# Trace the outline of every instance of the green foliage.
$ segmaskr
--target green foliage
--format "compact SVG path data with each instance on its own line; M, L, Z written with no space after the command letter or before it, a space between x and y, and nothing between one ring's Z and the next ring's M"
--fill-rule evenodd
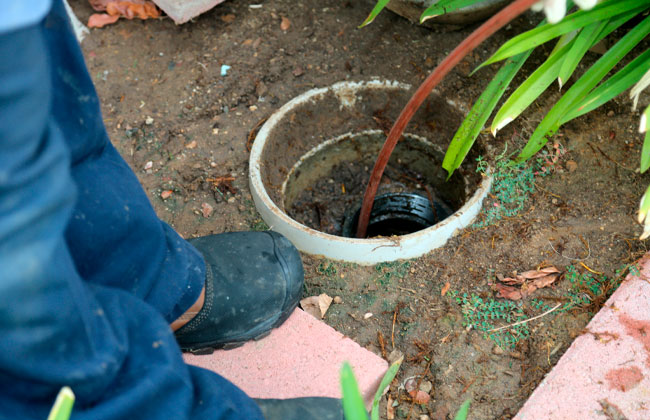
M510 165L504 157L497 159L493 173L492 195L496 200L487 204L484 210L482 220L474 224L473 227L480 228L491 225L505 217L512 217L517 215L524 207L526 201L532 192L534 192L535 180L534 182L535 174L534 165L523 162L515 165ZM477 160L477 170L484 173L487 169L487 162L480 157ZM543 173L538 170L537 173Z
M489 338L502 348L513 348L519 340L528 337L530 333L526 323L515 325L511 328L494 331L491 330L500 327L495 323L500 321L506 324L512 324L527 319L522 303L518 303L508 300L484 299L473 293L469 296L466 292L461 295L454 291L449 293L456 301L460 305L464 320L463 325L482 332L485 338Z
M363 400L361 397L356 379L348 362L344 362L341 371L341 376L342 394L344 414L346 420L367 420L368 418ZM391 365L385 374L375 394L372 405L371 416L371 420L379 420L379 402L385 390L393 380L397 373L403 361L403 356Z
M396 277L401 279L407 274L410 267L410 262L401 262L398 261L394 262L386 262L375 265L375 270L378 274L375 280L379 285L386 286L391 283L391 280Z
M373 401L371 413L371 420L379 420L379 403L385 389L388 387L395 377L403 361L403 356L396 361L392 364L385 374L375 394Z
M361 396L358 385L353 373L351 366L345 361L340 372L342 392L342 402L344 414L346 420L367 420L368 418L365 408L363 399Z
M56 399L53 407L48 416L47 420L67 420L70 418L72 410L75 400L75 395L69 387L65 386L59 392Z
M650 8L650 0L606 0L590 10L578 11L569 15L558 24L544 24L510 39L480 67L505 59L519 59L522 54L530 54L537 46L559 37L559 41L548 57L509 97L496 114L491 126L493 134L520 115L557 79L561 87L566 84L589 49L633 18L643 16ZM568 89L542 120L517 158L518 162L527 160L540 150L551 136L565 123L595 109L617 96L637 82L650 65L650 52L646 50L615 74L606 79L609 72L645 38L650 34L650 16L640 21L617 42ZM482 95L474 106L454 137L447 152L443 165L450 175L460 166L493 108L485 106L486 97L498 102L498 98ZM512 78L505 80L500 71L483 94L494 91L493 83L509 83ZM644 150L642 157L642 168L650 167L650 160ZM512 68L512 63L507 61L501 69ZM650 140L643 145L650 151Z
M464 401L459 410L454 418L454 420L466 420L468 416L470 403L471 403L471 399L468 399Z
M475 4L479 3L484 0L440 0L427 8L422 14L420 18L420 24L427 20L444 14L452 12L464 7L471 6Z
M334 264L330 262L326 263L320 263L317 268L316 271L320 274L328 277L332 277L338 273L338 270L335 264Z

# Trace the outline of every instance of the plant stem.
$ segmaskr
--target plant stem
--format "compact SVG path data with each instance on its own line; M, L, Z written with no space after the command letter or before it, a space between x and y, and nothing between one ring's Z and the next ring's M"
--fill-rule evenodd
M518 16L539 0L516 0L493 16L478 28L464 40L438 65L420 86L403 109L395 123L391 129L375 163L364 195L356 234L357 238L365 238L370 214L379 183L389 159L407 124L429 94L451 69L457 65L463 58L494 33Z
M498 331L503 329L510 328L514 326L526 323L540 318L554 311L560 307L562 303L559 303L554 307L541 314L531 318L516 322L515 323L500 327L488 330L488 332Z

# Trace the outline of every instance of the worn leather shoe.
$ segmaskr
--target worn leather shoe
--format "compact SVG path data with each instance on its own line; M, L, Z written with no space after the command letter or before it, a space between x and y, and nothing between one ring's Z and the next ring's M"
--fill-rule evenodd
M344 420L342 405L339 399L320 397L308 397L306 398L300 398L280 400L281 399L255 399L262 412L266 420Z
M237 347L250 340L264 337L288 318L299 302L304 280L303 266L297 249L283 236L275 232L234 232L189 239L190 243L202 253L206 264L205 300L203 307L195 317L174 333L182 350L198 354L210 354L216 349Z

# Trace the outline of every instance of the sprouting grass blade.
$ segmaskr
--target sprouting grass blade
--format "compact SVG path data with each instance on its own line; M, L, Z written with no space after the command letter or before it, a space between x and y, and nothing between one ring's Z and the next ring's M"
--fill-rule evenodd
M454 418L454 420L466 420L468 416L469 412L469 407L472 399L468 399L464 401L464 402L459 409L459 410Z
M572 49L573 42L565 45L549 56L545 62L541 65L515 90L501 107L494 118L491 127L491 131L494 136L499 130L515 119L533 102L550 86L557 77L561 69L562 63L566 61L568 52Z
M371 412L371 420L379 420L379 403L384 391L390 384L396 375L403 361L403 356L396 361L392 364L384 376L375 394L373 401Z
M561 120L573 105L582 100L602 79L627 53L650 33L650 15L630 30L593 65L573 85L558 101L539 124L524 148L516 159L520 162L528 159L543 147L547 140L547 136L552 135L559 127Z
M344 414L346 420L368 420L363 399L360 393L357 382L354 376L351 366L345 361L341 369L342 402Z
M650 104L644 111L641 116L639 131L641 133L645 132L644 142L643 144L641 158L641 173L645 172L650 166L650 130L647 129L647 122L650 118Z
M571 50L563 61L558 76L558 81L560 88L567 82L588 50L594 43L608 23L608 19L602 20L604 21L595 22L584 27L576 37L572 45Z
M562 119L560 125L562 125L571 120L581 116L599 107L620 94L629 88L641 78L646 69L650 68L650 50L646 50L614 75L594 89L581 101L573 107Z
M452 175L455 170L461 165L495 107L514 77L525 62L532 52L532 50L508 59L489 84L474 105L464 120L451 141L444 157L442 166L448 173L448 179Z
M359 28L361 28L371 23L376 17L385 7L389 2L391 0L378 0L368 16L360 26L359 24Z
M608 0L598 5L590 10L582 10L574 13L566 17L558 23L554 24L547 24L530 30L511 39L505 43L487 60L478 67L479 68L504 59L538 46L552 39L562 35L581 28L594 22L610 18L632 10L642 11L649 7L650 4L640 4L639 0Z
M70 418L72 410L75 400L75 395L69 387L65 386L59 391L56 399L52 409L49 414L47 420L67 420Z
M427 8L422 14L420 18L420 24L427 20L441 15L447 13L452 12L461 8L473 5L484 0L440 0Z

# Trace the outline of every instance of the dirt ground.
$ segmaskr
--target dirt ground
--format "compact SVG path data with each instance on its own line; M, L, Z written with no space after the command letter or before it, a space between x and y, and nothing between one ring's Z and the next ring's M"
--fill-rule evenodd
M510 419L579 333L619 280L616 272L642 255L647 247L636 239L642 230L635 220L638 201L650 178L636 173L642 140L636 129L639 115L632 115L628 99L623 97L564 127L555 138L559 148L547 147L547 157L560 156L548 169L549 176L536 176L534 192L522 197L523 210L486 226L465 229L441 248L419 259L366 267L333 262L305 255L306 296L324 293L342 298L328 312L324 321L372 351L388 358L397 349L406 359L388 394L396 418L449 419L465 399L472 399L471 419ZM229 231L265 228L253 205L246 178L251 134L261 121L293 97L313 87L323 87L342 80L365 80L374 76L418 85L433 67L472 29L421 28L390 12L383 12L371 26L357 30L374 3L369 0L265 0L258 9L241 0L230 0L189 23L177 27L171 20L125 21L91 32L82 46L101 100L105 123L112 140L138 176L160 216L186 237ZM469 108L498 66L487 68L470 77L468 73L508 37L533 24L534 15L526 15L479 48L441 83L439 93ZM565 273L549 288L539 290L519 304L506 306L493 289L498 278L548 265L556 266ZM508 143L508 153L520 147L557 92L553 89L496 139L484 135L488 161L493 162ZM409 377L432 398L415 403L404 387ZM69 1L84 22L92 11L85 0ZM561 304L556 310L542 317L496 331L490 330L539 315ZM494 193L483 205L486 212L501 204ZM541 62L541 57L534 57L523 70ZM387 418L386 396L381 407L382 418ZM283 17L291 23L284 31L281 26ZM231 66L223 77L223 65Z

